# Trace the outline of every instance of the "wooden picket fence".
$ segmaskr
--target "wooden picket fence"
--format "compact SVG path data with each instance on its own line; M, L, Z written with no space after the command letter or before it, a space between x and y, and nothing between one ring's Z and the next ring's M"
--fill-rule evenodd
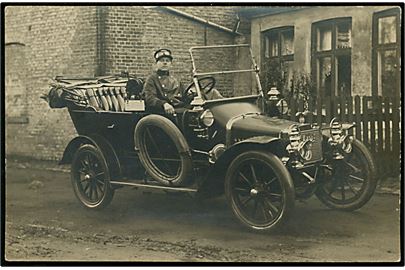
M392 176L396 176L400 173L401 163L401 127L400 123L401 119L400 99L396 97L351 96L331 97L322 97L320 96L315 99L310 99L306 102L302 99L291 98L288 103L291 110L290 119L297 120L295 115L297 111L304 111L304 106L317 115L309 121L318 123L318 125L329 123L334 117L338 117L342 122L355 123L353 134L358 139L362 141L370 150L377 164L378 173L381 177Z

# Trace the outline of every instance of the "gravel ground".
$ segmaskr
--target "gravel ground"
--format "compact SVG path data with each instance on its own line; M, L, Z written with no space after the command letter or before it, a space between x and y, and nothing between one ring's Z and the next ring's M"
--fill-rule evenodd
M90 211L81 207L74 196L69 179L69 167L57 167L55 162L8 160L6 178L6 247L5 252L6 260L10 262L29 262L33 263L74 261L79 262L124 262L137 263L141 262L202 263L210 262L220 263L239 262L243 263L262 262L270 263L319 262L383 262L394 263L400 261L400 247L399 182L394 179L384 180L369 203L357 212L344 212L331 210L322 205L315 197L305 202L297 202L292 218L282 230L275 232L258 233L250 231L241 226L231 212L223 197L198 203L188 197L175 197L162 194L144 194L140 191L127 188L117 190L111 205L102 211Z

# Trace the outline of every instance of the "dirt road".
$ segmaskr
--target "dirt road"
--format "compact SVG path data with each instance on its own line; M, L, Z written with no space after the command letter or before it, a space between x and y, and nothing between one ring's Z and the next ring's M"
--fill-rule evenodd
M400 240L399 195L377 193L364 208L356 212L341 212L325 208L315 197L306 202L297 202L295 211L288 225L281 232L265 233L251 232L242 227L233 216L223 197L199 203L188 197L175 197L162 194L144 194L140 191L129 188L123 188L116 191L112 204L104 211L91 211L81 208L73 193L68 172L47 170L25 163L8 162L6 180L6 259L10 261L123 261L127 262L152 261L195 262L392 262L400 260Z

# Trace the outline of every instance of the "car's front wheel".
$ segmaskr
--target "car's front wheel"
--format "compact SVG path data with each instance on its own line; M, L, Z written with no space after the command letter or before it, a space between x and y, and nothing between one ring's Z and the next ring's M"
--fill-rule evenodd
M317 190L316 195L322 203L331 208L352 211L360 208L370 200L377 186L376 169L374 162L370 153L364 144L356 140L353 143L351 153L345 155L344 159L335 161L326 161L323 165L323 167L320 185Z
M227 198L236 217L245 225L252 229L260 230L273 229L283 223L287 218L291 212L294 206L294 186L290 174L279 158L270 153L259 151L248 151L237 156L231 163L226 175L225 182L225 190Z

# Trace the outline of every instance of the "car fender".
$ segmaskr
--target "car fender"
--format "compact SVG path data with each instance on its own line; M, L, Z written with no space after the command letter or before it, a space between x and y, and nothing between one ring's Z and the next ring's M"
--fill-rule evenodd
M101 151L105 158L109 167L111 178L115 179L120 177L122 172L121 169L121 165L118 157L114 149L110 143L106 139L101 136L96 134L86 136L82 135L78 136L71 140L67 146L59 163L60 165L67 164L71 163L74 155L77 150L81 145L86 144L91 144L97 147Z
M225 151L212 166L201 185L200 184L198 195L202 198L206 198L218 196L224 193L224 178L229 165L236 156L244 151L255 150L263 150L271 152L275 155L284 149L285 151L284 145L281 140L281 138L268 136L256 136L238 142L234 144Z
M270 150L270 152L277 152L277 149L272 149L272 147L270 146L279 145L281 141L280 142L281 139L277 137L265 136L258 136L254 137L251 137L251 138L240 141L234 144L226 150L224 154L219 157L218 162L224 162L221 160L231 158L240 152L246 150L251 150L252 148L261 150L266 149L266 150Z

